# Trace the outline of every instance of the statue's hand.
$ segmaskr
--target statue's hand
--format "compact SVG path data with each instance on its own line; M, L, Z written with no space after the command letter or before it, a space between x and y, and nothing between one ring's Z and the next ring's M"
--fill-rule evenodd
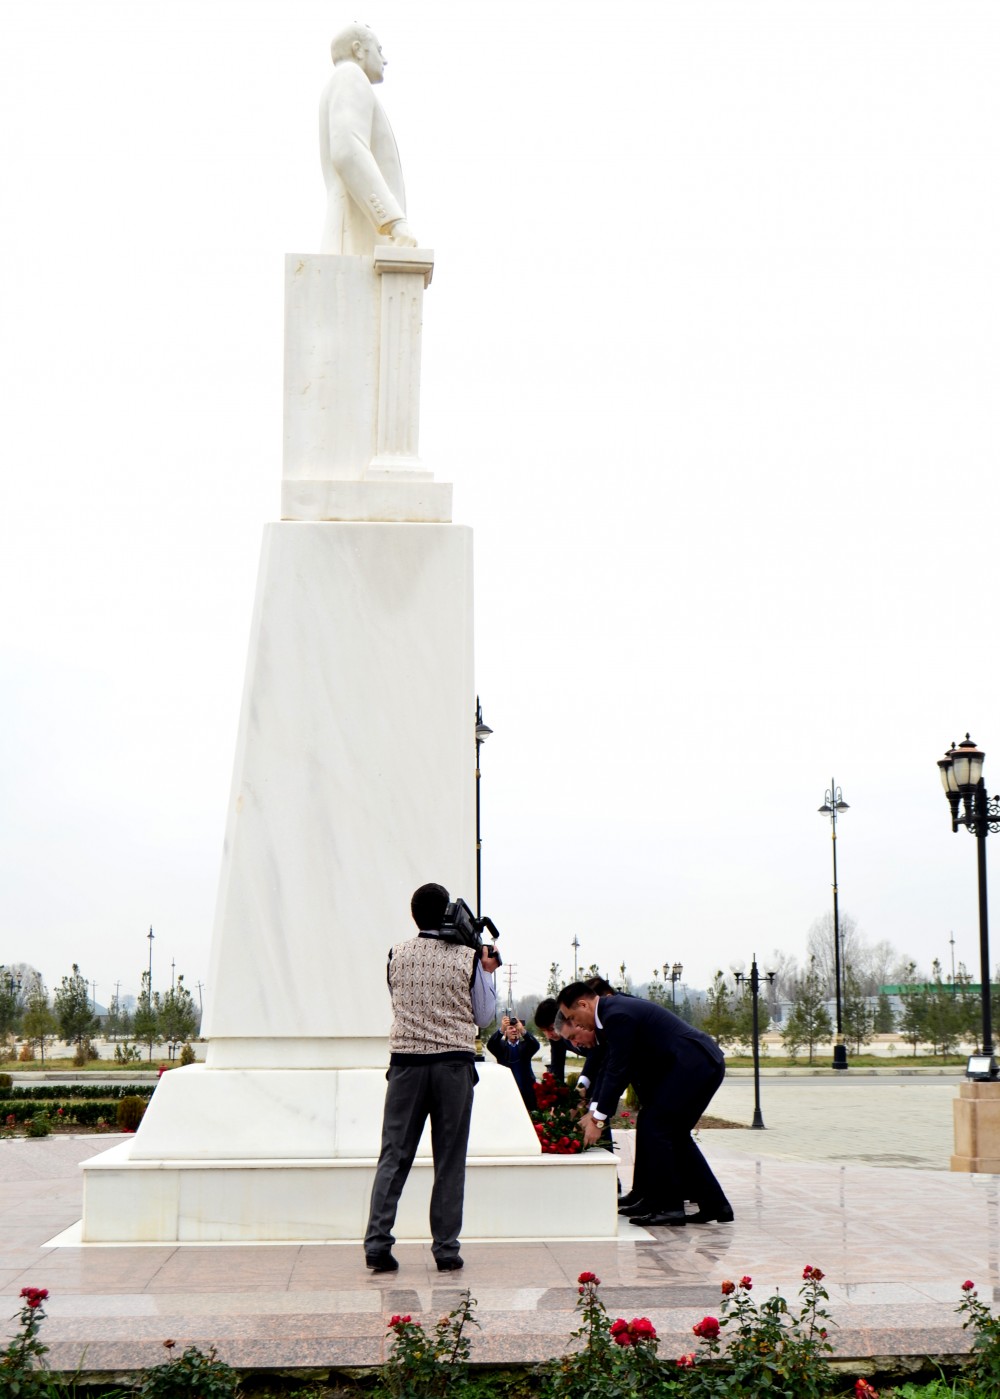
M394 246L404 247L418 247L418 242L403 218L394 222L389 230L389 235Z

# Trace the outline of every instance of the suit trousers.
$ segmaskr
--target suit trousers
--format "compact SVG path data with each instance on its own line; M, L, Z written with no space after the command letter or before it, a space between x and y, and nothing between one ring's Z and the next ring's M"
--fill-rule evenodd
M685 1198L695 1202L704 1210L718 1209L728 1204L723 1190L691 1134L723 1080L724 1066L699 1053L693 1064L678 1067L659 1085L656 1093L641 1103L636 1125L636 1177L632 1186L640 1197L662 1211L683 1210Z
M373 1185L369 1218L365 1238L366 1256L389 1249L395 1241L392 1231L400 1197L414 1159L426 1121L430 1117L434 1178L430 1203L432 1250L436 1260L457 1257L463 1213L466 1158L474 1089L478 1076L473 1062L452 1060L390 1067L388 1071L380 1155Z

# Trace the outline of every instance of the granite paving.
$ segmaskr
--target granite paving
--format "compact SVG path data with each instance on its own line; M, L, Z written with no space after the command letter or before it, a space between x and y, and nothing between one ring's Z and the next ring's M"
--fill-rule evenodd
M163 1341L217 1347L222 1358L244 1369L334 1369L378 1364L385 1356L387 1316L399 1311L430 1322L454 1306L466 1286L477 1301L474 1359L482 1363L537 1362L565 1352L577 1320L577 1276L586 1268L602 1278L601 1293L611 1314L650 1316L669 1355L693 1348L692 1324L719 1310L721 1281L750 1273L757 1297L775 1288L794 1301L807 1263L824 1269L837 1356L869 1369L884 1357L952 1356L969 1349L955 1310L963 1280L972 1278L984 1298L1000 1300L1000 1177L949 1172L956 1080L941 1079L762 1082L763 1131L751 1131L752 1084L734 1074L718 1093L712 1112L744 1126L701 1132L700 1141L734 1204L734 1223L642 1230L623 1222L616 1241L462 1242L465 1269L459 1277L438 1274L428 1245L398 1245L399 1273L368 1274L359 1244L81 1245L75 1232L83 1200L79 1163L119 1139L69 1136L0 1141L0 1317L13 1317L23 1285L50 1289L44 1333L53 1369L89 1373L130 1372L165 1358ZM634 1134L618 1135L622 1179L629 1184ZM14 1322L3 1320L0 1333L13 1334Z

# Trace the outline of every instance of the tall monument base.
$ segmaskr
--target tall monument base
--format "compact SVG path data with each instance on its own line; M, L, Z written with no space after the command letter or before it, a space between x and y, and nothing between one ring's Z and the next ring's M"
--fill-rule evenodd
M448 523L283 523L266 526L225 840L203 1033L209 1040L206 1062L164 1074L135 1137L84 1164L84 1242L361 1240L379 1150L391 1011L385 973L388 947L415 934L408 905L413 889L432 879L469 898L474 891L474 712L471 531ZM465 1238L616 1236L615 1160L602 1150L574 1158L544 1157L509 1069L480 1063L469 1148ZM398 1237L426 1239L432 1165L425 1139L399 1206Z

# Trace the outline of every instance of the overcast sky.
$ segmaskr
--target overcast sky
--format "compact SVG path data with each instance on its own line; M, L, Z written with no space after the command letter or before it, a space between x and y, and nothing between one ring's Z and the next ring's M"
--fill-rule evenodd
M996 654L997 377L1000 366L1000 7L988 0L772 0L379 1L360 12L305 0L5 0L0 10L0 380L2 384L0 962L32 962L53 986L76 960L102 1000L137 990L154 926L154 987L205 979L261 531L280 506L283 254L316 250L324 209L315 120L333 32L355 17L374 25L390 63L380 95L400 143L412 227L437 260L426 301L420 450L437 478L455 482L455 519L475 528L477 684L493 735L482 752L484 907L500 926L517 993L544 987L549 963L595 963L645 981L663 961L681 961L693 987L735 958L804 952L809 925L831 908L830 829L817 811L834 776L850 806L838 835L841 902L869 940L888 939L926 968L935 956L978 966L974 840L951 833L934 761L967 728L986 751L989 786L1000 789L1000 668Z

